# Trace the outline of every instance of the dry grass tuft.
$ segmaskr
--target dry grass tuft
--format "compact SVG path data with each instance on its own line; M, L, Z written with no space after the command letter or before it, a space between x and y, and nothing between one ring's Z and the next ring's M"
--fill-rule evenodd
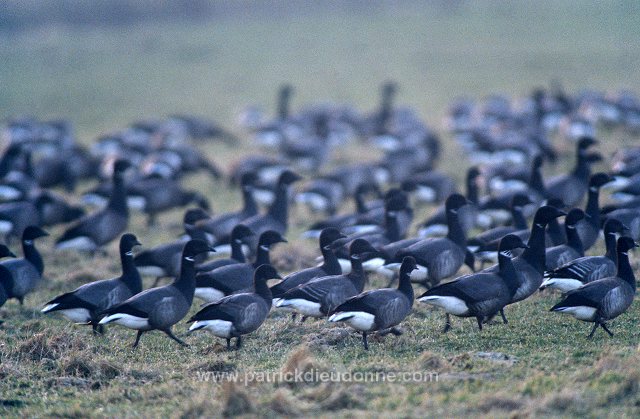
M314 357L308 347L304 345L300 345L292 351L282 367L281 372L282 370L283 375L294 375L292 376L301 375L304 379L305 372L310 372L318 370L320 367L318 360ZM291 381L287 383L291 386L295 386L301 383Z
M341 386L341 387L335 389L331 395L320 404L321 409L332 411L347 409L356 409L364 407L364 403L353 394L350 387Z
M468 370L472 369L474 365L474 361L472 357L469 353L462 353L454 356L449 359L449 364L459 370Z
M54 359L58 359L66 353L76 353L83 350L87 347L86 341L74 335L66 334L65 333L54 336L49 336L45 333L36 333L36 334L22 342L16 349L17 354L21 357L34 361L39 361L45 358Z
M444 358L430 351L426 351L417 359L416 364L419 369L426 371L442 372L449 371L451 366L448 361Z
M296 416L300 415L300 410L299 401L287 390L283 388L279 388L274 394L269 404L270 409L277 413L281 415L288 416Z
M512 412L518 410L523 407L525 403L522 399L513 398L508 396L495 395L489 397L478 405L476 409L482 411L480 412L487 413L496 410L507 412Z
M223 406L224 404L223 414L225 417L236 416L251 413L254 409L249 396L243 389L231 381L224 382L222 389L223 391Z

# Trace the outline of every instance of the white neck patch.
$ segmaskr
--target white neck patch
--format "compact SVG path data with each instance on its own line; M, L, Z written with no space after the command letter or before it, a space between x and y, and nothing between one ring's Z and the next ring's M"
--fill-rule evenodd
M542 224L536 223L535 225L537 226L535 227L544 228L544 225Z
M133 256L133 251L131 250L127 252L124 254L128 256Z
M500 252L501 255L507 257L511 258L512 256L512 252L510 250L507 250Z
M588 189L592 192L597 192L598 190L598 188L597 187L593 187L593 186Z
M269 246L265 245L261 245L260 248L261 250L266 251L268 252L269 250Z
M186 256L184 259L191 262L194 262L194 257L190 256Z
M24 240L24 244L27 245L33 245L33 240Z

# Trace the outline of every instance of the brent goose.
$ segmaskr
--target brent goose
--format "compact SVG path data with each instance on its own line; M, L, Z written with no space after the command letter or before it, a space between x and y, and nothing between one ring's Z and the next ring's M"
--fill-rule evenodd
M362 332L364 349L368 351L367 333L382 330L390 329L392 333L399 335L401 332L395 328L410 312L413 304L414 295L410 277L411 271L417 268L414 257L406 256L403 260L400 271L399 285L397 289L379 289L367 291L350 298L330 312L329 322L344 322L355 329Z
M24 231L22 235L22 240L23 258L17 258L4 261L0 263L0 285L6 292L7 298L16 298L22 306L26 295L34 290L41 281L44 268L44 262L39 252L34 245L34 240L43 237L48 236L48 233L36 226L29 226Z
M103 333L103 325L98 325L102 312L142 291L142 281L134 263L132 247L141 245L134 234L126 233L121 237L119 246L122 274L115 278L96 281L83 285L75 290L61 295L46 303L41 313L60 312L64 317L77 324L87 324L92 326L94 333Z
M221 258L208 262L199 264L196 268L197 272L206 272L211 271L220 267L240 263L245 263L246 259L243 247L246 238L255 235L249 228L242 224L238 224L233 229L231 233L231 253L230 258Z
M85 212L81 207L72 205L66 202L62 196L54 192L45 190L41 192L35 200L34 203L40 215L41 226L50 226L70 222L84 216Z
M566 214L564 212L554 207L548 206L543 206L536 211L528 242L528 246L521 255L514 258L513 263L516 269L519 287L510 302L513 303L520 301L530 296L538 289L542 282L545 266L545 228L549 221ZM499 270L498 266L485 269L483 272L495 273Z
M225 296L246 290L252 286L253 274L256 268L263 264L271 264L269 253L271 246L277 243L286 243L286 240L277 232L269 230L260 235L258 246L256 253L256 260L252 263L239 263L222 266L211 271L205 272L199 272L196 277L196 281L195 296L208 302L216 301Z
M586 283L592 282L599 279L616 275L617 269L616 240L616 234L623 234L626 228L619 220L612 219L605 222L604 231L604 235L606 250L605 255L599 256L585 256L574 260L566 264L544 274L545 279L540 288L541 290L547 288L558 289L564 293L582 286Z
M255 270L253 280L255 291L231 295L206 305L188 321L193 322L188 331L205 330L210 332L214 335L226 339L227 349L230 349L231 338L236 337L236 348L240 348L242 335L250 333L258 329L267 317L272 305L272 294L266 283L268 279L279 279L280 277L274 268L270 265L261 265Z
M620 237L617 244L618 271L617 275L593 281L579 288L569 292L563 300L551 308L550 311L572 314L578 320L595 323L588 338L592 338L599 325L611 336L614 334L607 328L606 322L615 318L626 311L633 301L636 289L636 280L628 258L628 251L639 245L628 237Z
M2 307L5 303L9 297L9 291L11 290L6 290L5 287L7 285L10 287L12 284L11 283L5 284L0 280L0 307ZM5 244L0 244L0 259L7 257L15 258L17 256L11 252L9 248Z
M475 317L480 330L482 330L482 324L500 312L505 323L507 322L502 309L512 300L518 287L518 281L515 268L512 262L512 250L519 248L529 248L518 236L510 234L501 239L500 243L498 261L498 269L494 272L481 272L463 276L453 281L439 285L429 290L419 297L419 301L445 309L446 320L443 332L447 332L450 328L450 314L460 317Z
M315 278L333 275L338 275L342 274L341 266L331 246L336 240L347 237L334 228L326 228L321 232L319 242L320 248L323 258L323 263L318 266L300 270L292 273L284 277L282 281L271 287L271 291L274 298L281 298L285 292L297 286L308 282Z
M605 173L597 173L592 175L589 181L589 188L587 202L585 209L586 216L584 220L579 222L576 227L582 244L585 251L591 248L597 241L599 234L601 225L601 221L599 203L599 192L602 187L614 179Z
M428 287L435 286L443 279L455 274L464 262L473 266L473 257L466 247L466 239L464 231L460 224L457 212L467 204L467 200L460 194L454 194L447 198L445 205L447 218L448 229L447 238L427 238L417 242L410 246L397 252L391 264L385 265L386 269L398 270L405 255L414 257L419 269L410 275L414 281L419 282Z
M4 235L6 241L10 242L15 238L21 237L26 227L33 225L41 225L41 218L38 209L34 202L30 201L20 201L16 202L9 202L0 204L0 234Z
M571 261L584 256L584 252L583 245L577 230L577 224L585 218L585 213L579 208L571 209L565 218L565 226L567 241L565 244L554 246L546 249L545 264L545 271L550 271Z
M351 273L347 274L326 276L318 278L289 290L280 298L275 301L276 307L287 308L301 313L304 317L324 317L330 312L351 297L363 292L366 275L362 267L361 259L376 251L365 239L355 239L350 246Z
M153 330L160 330L184 347L188 345L171 333L171 327L182 319L188 312L193 301L195 286L195 257L200 254L214 250L205 241L197 239L186 242L182 255L180 275L171 284L161 287L148 289L131 297L123 302L108 309L103 312L104 317L100 320L99 325L113 323L138 330L133 347L136 348L143 333Z
M103 209L83 217L67 230L56 242L56 248L61 249L69 249L69 248L94 252L102 246L110 242L117 237L127 228L129 216L126 199L126 189L124 184L123 175L126 169L130 167L130 163L124 160L117 160L114 165L112 178L113 188L107 207Z

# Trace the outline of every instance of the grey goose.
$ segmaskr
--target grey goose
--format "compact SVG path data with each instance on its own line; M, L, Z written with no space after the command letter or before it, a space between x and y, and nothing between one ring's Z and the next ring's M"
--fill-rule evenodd
M578 223L585 218L585 214L580 208L575 208L570 210L566 217L564 226L566 231L567 243L547 248L545 252L545 271L549 271L554 269L571 261L584 256L584 251L581 239L578 230Z

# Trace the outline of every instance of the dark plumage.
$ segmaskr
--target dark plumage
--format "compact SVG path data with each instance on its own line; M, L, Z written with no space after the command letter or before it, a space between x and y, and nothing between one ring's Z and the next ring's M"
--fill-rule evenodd
M569 292L563 300L551 308L552 311L571 314L578 320L595 323L588 338L592 338L599 325L611 336L614 334L607 328L606 322L615 318L626 311L633 301L636 289L636 282L633 270L629 263L628 251L639 245L628 237L620 237L617 244L618 271L617 275L591 282L575 290Z
M104 311L142 291L142 282L133 260L133 247L141 244L133 234L126 233L121 237L119 246L122 274L115 278L96 281L83 285L75 290L61 295L48 302L42 310L43 313L59 312L74 323L81 324L88 324L92 326L94 333L102 332L103 326L98 324Z
M241 336L252 332L259 328L266 318L272 306L272 294L266 282L269 279L279 279L280 277L273 267L265 264L260 266L255 270L253 280L255 291L231 295L220 300L206 305L197 313L188 320L193 323L189 329L190 333L197 330L206 330L219 337L225 338L229 350L231 338L236 337L236 347L241 348Z
M352 327L362 332L364 349L368 351L367 332L390 329L393 334L401 334L395 327L410 313L413 303L414 295L410 277L410 272L416 268L415 258L408 256L403 259L400 271L399 285L397 289L380 289L367 291L350 298L330 312L329 322L345 322Z
M148 289L103 312L104 317L100 320L99 324L115 323L138 331L133 347L137 347L139 340L143 333L153 330L161 330L171 338L180 344L186 346L184 342L177 338L171 331L171 327L185 316L189 310L193 301L195 286L195 272L194 261L196 256L212 250L204 240L191 240L185 244L182 254L181 269L180 274L173 283L162 287Z
M246 238L253 236L254 234L249 228L242 224L238 224L233 228L231 235L231 253L230 258L221 258L208 262L200 264L196 267L197 272L206 272L211 271L220 267L240 263L245 263L246 261L245 255L243 251L243 245L246 241Z
M577 230L577 224L586 217L584 212L578 208L574 208L569 212L565 218L565 226L567 243L551 247L546 249L545 264L545 270L549 271L554 269L571 261L584 256L584 252L583 245Z

